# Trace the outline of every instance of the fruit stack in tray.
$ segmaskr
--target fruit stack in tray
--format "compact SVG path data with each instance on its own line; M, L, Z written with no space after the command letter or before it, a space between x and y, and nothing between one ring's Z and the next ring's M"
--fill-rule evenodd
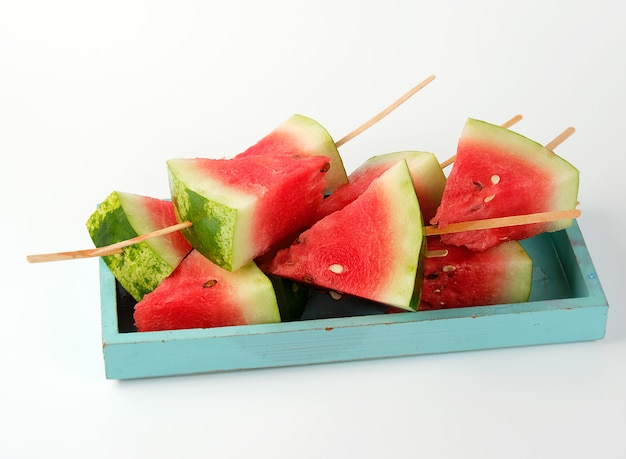
M387 313L521 302L528 300L531 288L532 261L518 241L544 232L560 230L572 224L570 219L446 233L454 223L574 209L577 202L579 171L549 149L506 128L469 118L459 139L456 160L447 178L434 153L415 151L394 152L375 156L347 175L335 143L326 130L312 119L295 114L249 149L229 159L186 158L167 161L171 201L120 192L111 193L88 220L87 227L96 247L102 247L182 222L191 223L179 232L146 240L103 258L121 286L135 299L134 320L137 331L147 331L267 323L304 318L310 297L324 295L338 307L358 303ZM428 235L428 224L438 228L443 235Z

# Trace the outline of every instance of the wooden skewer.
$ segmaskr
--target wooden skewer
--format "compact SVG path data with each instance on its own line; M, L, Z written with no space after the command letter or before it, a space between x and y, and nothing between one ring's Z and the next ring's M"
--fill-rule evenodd
M501 125L501 127L508 129L523 119L523 117L521 114L517 114ZM453 163L456 159L456 155L455 155L440 163L441 168L443 169Z
M382 119L427 85L435 79L435 75L431 75L417 85L378 114L339 140L335 144L337 148L338 148L370 127Z
M96 255L108 255L110 251L120 249L144 241L148 239L165 235L192 226L192 222L187 221L180 223L158 230L127 240L116 243L100 248L96 250Z
M439 228L435 225L425 227L425 232L427 236L467 231L519 225L552 221L565 219L576 218L580 215L580 211L576 209L571 210L560 211L503 217L472 221L455 223L451 223L444 228ZM568 127L544 147L551 151L572 135L576 129L572 127ZM501 126L508 128L518 121L522 119L521 115L516 115ZM455 157L452 157L447 164L442 163L442 168L454 161ZM446 256L444 255L434 255L437 256Z
M544 146L549 150L553 150L564 141L568 138L575 132L575 128L571 126L567 128L556 137L550 142Z
M48 262L84 258L105 256L109 255L122 253L122 248L156 237L162 236L192 226L192 222L184 222L148 233L126 240L106 246L98 248L68 252L61 252L45 254L31 255L27 256L27 261L31 263Z
M517 114L507 121L505 123L501 124L501 126L508 129L509 128L516 124L523 119L523 116L521 114Z
M426 258L435 258L444 257L448 255L448 250L446 249L443 249L439 250L435 250L427 251L426 254Z
M30 255L26 257L28 262L33 263L60 261L102 256L98 253L99 249L88 249L86 250L82 250L66 252L60 252L44 254ZM120 248L106 254L118 254L122 253L122 249Z
M444 228L439 228L434 225L424 227L425 236L439 235L450 233L493 228L545 222L575 218L580 217L580 211L576 209L561 211L547 212L479 220L455 223L451 223ZM28 261L32 263L47 262L103 256L121 253L123 248L152 238L162 236L192 226L192 222L183 222L178 224L138 236L137 237L99 248L67 252L61 252L26 256ZM427 257L436 257L445 256L447 251L432 251L427 253Z
M568 210L536 213L531 214L492 218L486 219L448 224L445 228L440 228L435 225L424 227L425 235L428 236L476 230L491 229L496 228L554 221L571 219L579 217L581 213L577 208Z
M456 160L456 155L453 155L453 156L444 161L440 163L441 168L443 169L450 165L451 164Z

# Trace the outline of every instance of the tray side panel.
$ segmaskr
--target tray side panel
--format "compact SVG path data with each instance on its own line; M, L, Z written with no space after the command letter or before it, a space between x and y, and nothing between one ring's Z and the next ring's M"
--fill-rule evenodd
M105 345L104 350L107 377L113 379L126 379L172 375L300 365L403 356L518 346L596 340L604 337L607 306L585 308L557 309L514 314L478 316L413 322L312 329L289 332L246 335L220 336L207 339L182 339L111 344Z

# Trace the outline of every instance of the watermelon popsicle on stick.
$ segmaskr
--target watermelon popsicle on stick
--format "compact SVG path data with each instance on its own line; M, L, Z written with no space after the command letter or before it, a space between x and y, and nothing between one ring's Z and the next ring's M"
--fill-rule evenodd
M337 148L381 119L434 79L431 75L380 113L335 143L325 129L311 119L298 115L293 116L251 147L231 159L172 159L167 162L171 194L178 221L190 221L192 226L181 231L195 249L223 268L234 270L280 246L287 245L303 230L315 222L316 212L325 195L348 181Z
M492 220L504 217L522 217L527 215L576 210L579 181L579 170L549 149L513 131L482 121L468 118L459 141L456 160L447 180L440 207L431 223L444 232L449 225L457 223L466 223L478 220ZM571 225L571 216L524 224L506 225L506 219L500 227L451 232L442 235L442 241L448 244L467 247L473 250L483 250L495 246L504 241L525 239L544 232L563 229ZM555 142L547 145L554 148Z

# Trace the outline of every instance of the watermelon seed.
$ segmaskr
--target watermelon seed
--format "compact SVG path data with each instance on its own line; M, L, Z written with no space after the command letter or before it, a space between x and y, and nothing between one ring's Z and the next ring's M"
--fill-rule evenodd
M329 293L330 297L335 300L339 300L342 298L342 294L336 291L332 290L330 290Z
M476 186L479 191L483 189L483 185L479 182L475 181L471 182Z
M343 272L344 268L342 265L338 264L333 264L327 268L327 269L336 274L340 274Z
M489 202L495 198L495 195L491 195L486 197L485 197L483 201L486 203Z
M443 272L452 272L456 270L456 267L452 265L445 265L447 266L443 266L442 269Z
M328 171L330 168L330 163L328 162L326 162L320 171L321 172L323 173Z
M500 181L500 177L501 176L493 174L490 179L492 184L495 185L499 183Z
M426 256L428 258L444 257L448 255L448 250L446 249L442 249L440 250L431 250L427 251Z
M209 279L211 280L207 280L203 285L203 288L210 288L217 284L218 281L215 279Z

